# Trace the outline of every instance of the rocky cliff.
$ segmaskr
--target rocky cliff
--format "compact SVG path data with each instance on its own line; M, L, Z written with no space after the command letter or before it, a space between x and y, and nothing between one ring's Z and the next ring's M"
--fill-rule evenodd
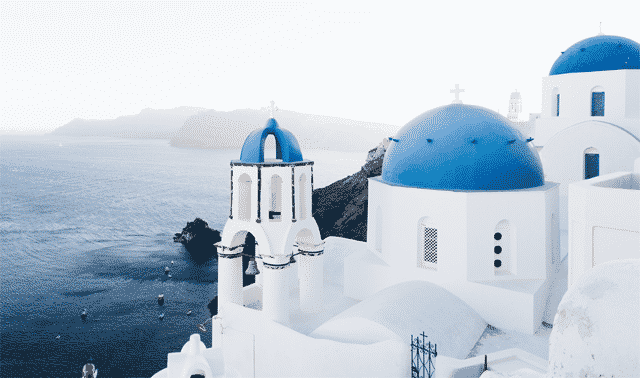
M318 225L323 239L329 236L337 236L366 242L368 207L368 178L382 175L382 164L388 143L384 140L377 148L370 150L366 164L356 173L322 188L317 189L313 191L313 215Z

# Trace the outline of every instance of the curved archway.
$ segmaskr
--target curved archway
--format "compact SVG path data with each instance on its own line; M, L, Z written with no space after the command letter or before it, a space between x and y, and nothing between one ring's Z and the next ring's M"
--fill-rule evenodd
M298 204L296 207L298 213L297 216L298 220L305 220L307 217L307 181L306 174L304 173L300 175L298 182L298 191L297 189L298 196Z
M244 173L238 178L238 189L239 193L238 198L238 210L237 214L239 219L245 221L250 221L251 215L251 207L252 197L251 199L252 182L251 178L248 174Z
M271 176L270 187L270 196L269 217L269 221L275 221L279 222L282 218L282 179L279 175L275 174Z

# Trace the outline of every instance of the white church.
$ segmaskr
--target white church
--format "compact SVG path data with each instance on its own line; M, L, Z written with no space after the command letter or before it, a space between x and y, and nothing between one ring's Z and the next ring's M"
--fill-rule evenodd
M462 104L460 100L419 114L388 141L381 176L369 179L367 243L332 237L322 240L312 213L313 161L305 160L294 135L279 126L272 113L265 126L247 136L239 160L230 161L230 215L218 245L218 314L211 320L213 348L206 348L196 333L179 353L169 353L167 367L153 377L215 377L392 377L411 376L411 339L424 332L437 347L436 376L481 376L484 356L466 358L488 326L533 335L544 323L553 324L562 295L594 267L615 259L640 259L640 44L622 37L600 35L580 41L565 50L552 66L548 77L542 79L542 113L529 118L530 135L520 131L516 124L521 98L512 94L508 119L484 107ZM548 372L547 361L516 348L487 355L490 370L508 373L520 367L538 378ZM243 273L244 241L249 232L256 240L254 263ZM272 135L276 142L276 159L265 159L265 140ZM243 288L243 274L256 275L256 283Z

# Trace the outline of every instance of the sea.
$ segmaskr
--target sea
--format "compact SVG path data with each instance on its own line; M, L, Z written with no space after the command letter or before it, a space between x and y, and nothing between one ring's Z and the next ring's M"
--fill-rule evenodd
M222 231L229 214L230 160L239 159L240 150L208 150L171 147L167 140L66 137L48 135L44 136L0 136L0 247L0 377L80 377L83 365L90 361L97 367L99 377L150 377L167 366L167 353L179 351L193 333L199 333L206 346L211 347L211 329L201 333L196 325L209 319L208 303L217 295L217 261L214 257L191 256L180 243L173 243L173 235L199 216L212 228ZM367 152L345 152L310 150L303 152L303 158L314 161L314 186L319 188L356 172L364 164ZM166 299L161 306L157 299L161 293ZM86 308L87 317L80 316ZM170 277L164 271L170 267Z

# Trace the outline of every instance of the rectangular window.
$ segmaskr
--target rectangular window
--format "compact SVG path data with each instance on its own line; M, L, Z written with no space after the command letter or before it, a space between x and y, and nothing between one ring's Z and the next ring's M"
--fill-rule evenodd
M592 99L591 116L604 116L605 96L605 92L593 92L592 95Z
M424 233L423 256L423 262L426 263L437 264L437 229L433 228L424 227Z
M557 94L556 97L556 116L559 116L560 104L560 94Z
M583 156L585 156L585 166L584 179L588 179L599 176L599 153L587 153Z

